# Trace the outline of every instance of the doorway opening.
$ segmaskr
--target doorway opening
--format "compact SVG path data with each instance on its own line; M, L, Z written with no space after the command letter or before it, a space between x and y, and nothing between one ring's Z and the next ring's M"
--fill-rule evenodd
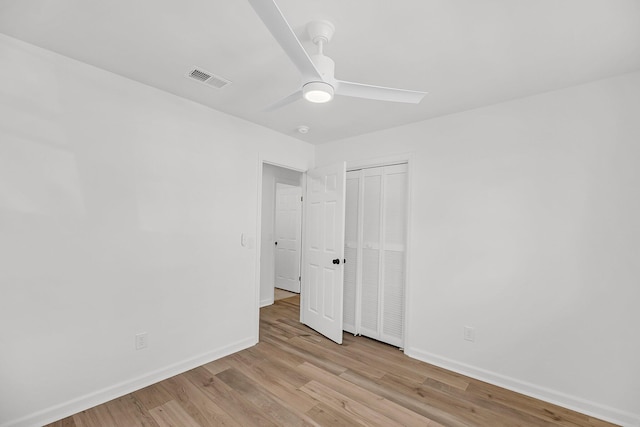
M301 242L303 173L275 165L264 163L262 169L261 233L260 256L260 307L273 304L276 298L276 289L279 296L287 292L294 294L300 294L300 270Z
M409 245L410 201L409 155L399 155L383 159L335 164L302 172L262 162L260 256L258 261L260 266L260 307L273 304L275 286L285 288L294 284L297 273L298 284L293 289L300 306L300 322L312 328L339 344L345 331L365 335L404 349L406 345L409 290L406 285L409 258L407 249ZM303 236L294 246L301 253L296 255L288 254L285 242L289 238L296 241ZM276 237L278 221L275 216L277 210L282 212L281 228L284 239ZM279 257L286 260L283 267L276 267L276 248L282 244ZM282 202L276 203L277 192L283 193ZM277 276L283 280L284 285L275 285ZM287 265L297 267L287 273ZM292 200L300 203L296 208ZM304 192L303 201L298 196ZM295 213L299 209L305 215Z

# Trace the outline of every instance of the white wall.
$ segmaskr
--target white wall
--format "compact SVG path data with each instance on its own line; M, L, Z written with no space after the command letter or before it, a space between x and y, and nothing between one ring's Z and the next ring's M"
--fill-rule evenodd
M412 208L409 286L409 323L406 350L409 355L555 402L630 425L640 425L640 309L640 103L640 72L367 135L316 147L316 165L412 152ZM462 340L464 325L476 327L476 343Z
M313 147L194 103L0 35L0 313L0 425L38 425L65 416L257 342L257 249L240 246L240 233L256 238L259 163L263 157L305 171L313 161ZM148 332L148 349L134 350L134 334Z
M276 183L283 183L298 186L302 186L302 173L292 170L283 168L269 164L265 164L263 168L262 183L262 208L261 212L262 218L261 236L260 283L260 306L272 305L274 300L275 266L275 242L274 238L275 230L275 197Z

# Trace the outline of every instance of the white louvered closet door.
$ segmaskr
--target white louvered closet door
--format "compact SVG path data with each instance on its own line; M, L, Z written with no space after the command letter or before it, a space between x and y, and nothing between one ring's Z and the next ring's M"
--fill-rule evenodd
M358 252L358 228L359 196L360 176L359 171L355 172L347 172L346 177L345 204L345 241L344 254L347 261L344 265L344 283L343 287L344 291L343 308L343 329L348 332L355 334L357 333L356 322L356 298Z
M344 327L346 331L367 336L398 346L403 346L406 232L407 180L407 164L350 171L347 175L345 240L345 255L346 259L344 285L345 292L344 305Z

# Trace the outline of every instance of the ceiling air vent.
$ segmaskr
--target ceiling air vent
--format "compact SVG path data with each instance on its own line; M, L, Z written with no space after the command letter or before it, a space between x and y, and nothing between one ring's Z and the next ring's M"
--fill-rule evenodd
M192 79L210 86L220 89L230 84L231 81L204 70L200 68L195 67L185 75Z

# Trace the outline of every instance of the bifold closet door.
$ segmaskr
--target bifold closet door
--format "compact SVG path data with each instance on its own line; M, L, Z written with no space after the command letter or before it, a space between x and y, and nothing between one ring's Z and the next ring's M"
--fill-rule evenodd
M382 324L380 330L380 339L385 342L402 347L404 334L404 320L406 248L407 192L407 164L385 167L383 171L383 182L384 194L382 206L383 225L382 230L382 251L381 255L382 267L381 272L383 283L381 295L381 314Z
M381 252L382 220L382 176L383 168L363 169L362 178L363 184L362 189L363 197L361 219L362 223L361 242L361 255L362 259L361 266L360 295L360 324L359 333L379 340L380 320L380 309L381 261L380 256Z
M345 256L347 260L344 273L344 329L349 332L362 334L398 346L403 346L405 241L407 193L407 164L347 172L346 189Z
M348 332L355 334L357 333L356 325L357 281L359 256L358 255L359 216L360 194L360 171L352 171L346 173L345 204L345 245L344 249L345 257L347 261L344 265L344 283L343 287L344 291L343 308L343 329Z

